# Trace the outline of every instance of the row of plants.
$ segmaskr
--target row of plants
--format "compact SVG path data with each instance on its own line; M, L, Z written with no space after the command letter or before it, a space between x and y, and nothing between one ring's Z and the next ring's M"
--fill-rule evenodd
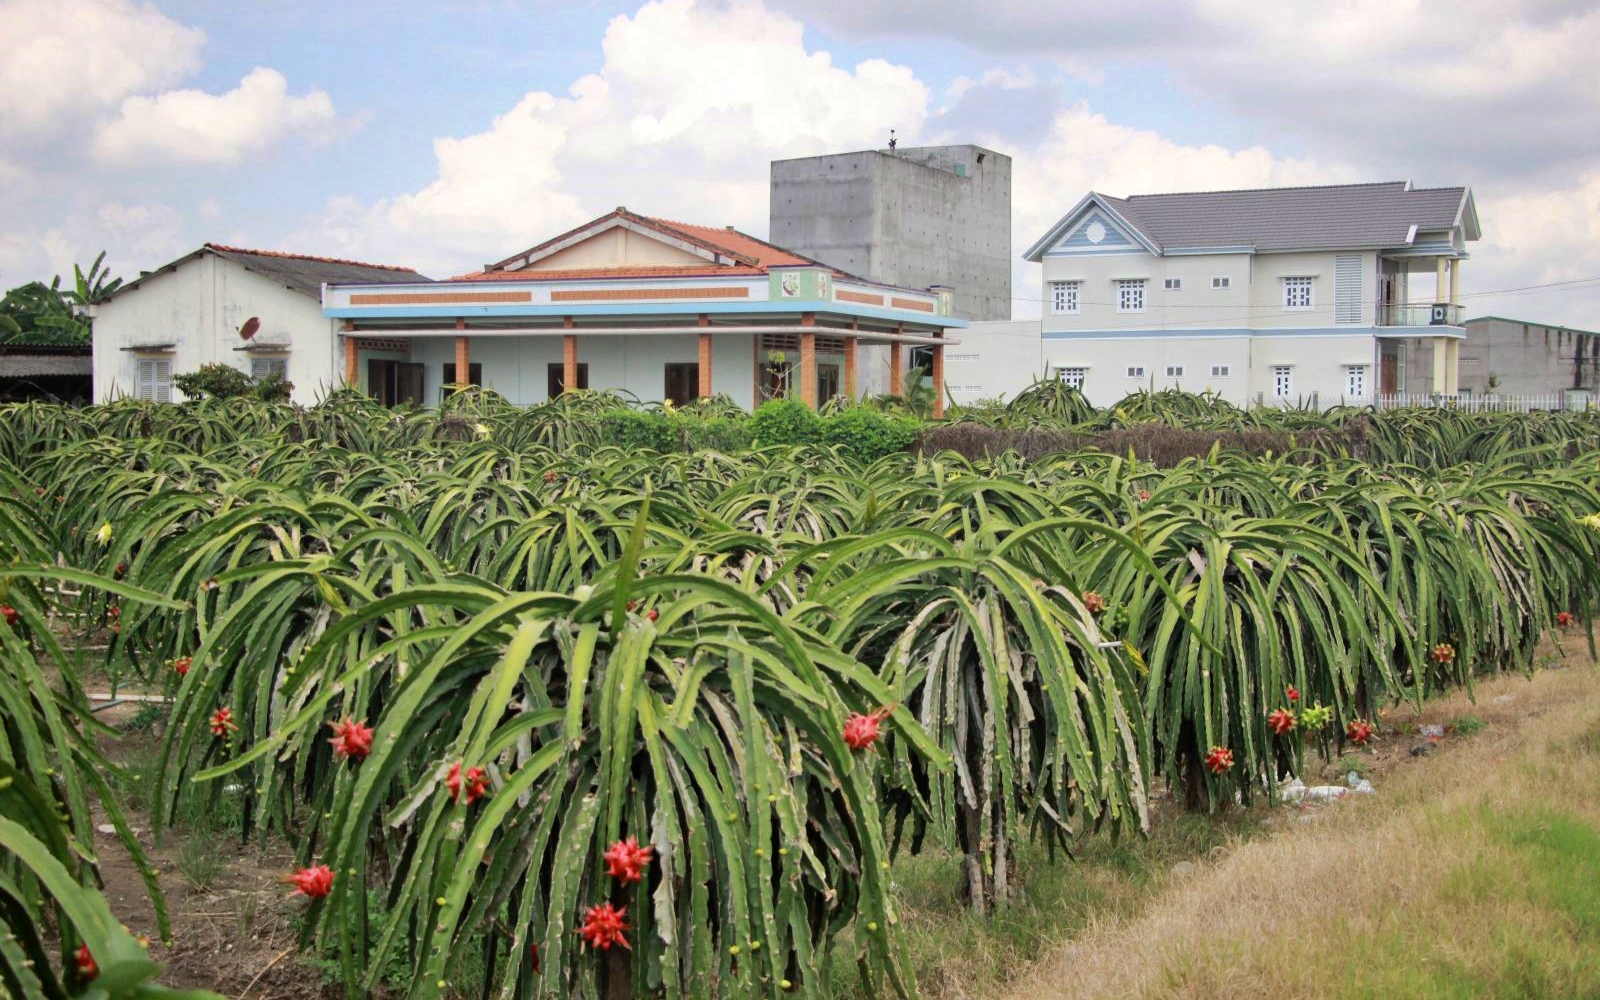
M1586 614L1596 578L1597 453L1574 454L1582 427L1501 431L1533 442L1493 465L1423 469L1328 456L1314 463L1217 451L1164 468L1102 452L977 460L812 444L674 453L629 446L551 447L604 425L615 401L579 394L533 419L478 397L432 414L387 411L350 397L308 410L260 405L9 410L0 424L0 500L17 574L1 595L35 649L52 609L115 626L105 662L175 699L154 795L157 823L169 822L181 794L237 795L240 834L286 837L299 851L307 945L334 957L352 996L373 989L378 970L408 965L412 996L460 989L458 956L477 955L475 989L512 996L828 996L833 964L854 964L873 995L909 994L890 861L934 843L966 856L966 894L976 910L1006 905L1015 845L1032 836L1070 853L1087 835L1145 830L1153 783L1165 782L1199 810L1270 794L1312 745L1367 740L1376 708L1493 670L1530 668L1541 635ZM65 650L47 656L65 675L85 665ZM70 681L60 696L88 718ZM54 581L77 572L78 595Z

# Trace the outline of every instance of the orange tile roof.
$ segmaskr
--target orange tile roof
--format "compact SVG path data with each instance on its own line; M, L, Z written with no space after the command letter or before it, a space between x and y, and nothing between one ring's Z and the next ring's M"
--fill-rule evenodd
M207 242L204 246L210 249L223 252L266 257L310 261L324 263L346 265L410 273L416 273L412 268L395 265L378 264L345 259L283 252L243 248Z
M728 227L711 227L640 215L619 207L614 211L480 271L459 276L453 280L513 280L530 281L608 278L658 278L748 276L765 275L771 267L794 266L828 266ZM542 271L532 270L506 270L506 266L613 218L623 219L732 259L739 263L719 264L605 268ZM845 272L828 268L840 277L854 278Z

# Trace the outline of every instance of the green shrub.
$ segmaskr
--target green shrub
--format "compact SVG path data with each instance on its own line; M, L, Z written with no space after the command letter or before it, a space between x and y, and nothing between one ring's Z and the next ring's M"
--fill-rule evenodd
M799 400L786 398L770 401L757 409L750 422L754 443L759 446L804 444L818 441L820 437L820 418Z
M680 450L688 452L706 451L733 452L748 448L752 442L752 434L749 420L742 417L704 417L682 413L673 418Z
M678 446L678 438L672 419L660 412L650 412L627 409L618 409L603 414L600 420L602 442L631 450L648 450L660 452L674 452Z
M907 449L915 442L919 432L919 422L911 418L879 413L863 409L851 409L824 418L820 421L822 442L829 445L840 445L862 461L870 461Z
M238 369L224 363L212 363L201 366L197 371L176 375L173 380L174 385L189 399L227 399L251 397L269 402L287 402L294 385L276 373L257 381Z

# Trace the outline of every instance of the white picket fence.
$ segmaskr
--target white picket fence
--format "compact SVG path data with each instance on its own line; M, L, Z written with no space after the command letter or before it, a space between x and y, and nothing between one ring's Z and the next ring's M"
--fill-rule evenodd
M1258 395L1255 401L1258 406L1294 409L1326 409L1338 406L1371 407L1380 410L1420 407L1438 407L1473 413L1482 412L1527 412L1593 408L1595 404L1582 399L1570 403L1562 394L1496 395L1395 394L1364 397L1330 397L1315 393L1306 396L1280 398Z

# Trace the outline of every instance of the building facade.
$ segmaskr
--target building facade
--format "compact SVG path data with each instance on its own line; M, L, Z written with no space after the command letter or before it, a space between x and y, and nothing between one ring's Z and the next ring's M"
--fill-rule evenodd
M1552 396L1587 401L1594 397L1600 377L1600 333L1566 326L1492 316L1472 319L1465 322L1466 339L1461 352L1461 390L1483 395Z
M1052 374L1080 387L1096 405L1107 405L1136 390L1177 388L1215 393L1239 406L1366 404L1383 395L1456 394L1463 330L1460 275L1467 243L1481 237L1473 197L1467 188L1420 189L1398 183L1114 197L1090 192L1026 252L1025 258L1043 264L1043 363Z
M953 289L937 287L914 289L872 282L734 230L648 217L620 209L474 273L444 281L410 285L329 284L322 293L323 316L341 325L342 381L387 402L434 403L463 382L483 385L522 405L542 402L570 388L614 388L644 399L683 403L721 393L747 408L776 397L795 397L814 407L836 396L860 396L867 381L881 379L889 392L899 394L914 350L922 353L940 382L947 334L967 325L952 315ZM881 370L866 348L881 348Z
M159 401L181 400L172 378L211 363L228 364L256 377L277 373L293 384L292 400L309 405L340 385L340 324L322 315L321 286L329 281L423 284L429 280L411 269L318 257L207 244L196 251L122 285L110 298L91 307L93 319L93 399L101 402L124 395Z
M768 236L774 243L852 274L906 287L946 286L955 288L955 316L968 320L1008 320L1011 316L1011 158L973 144L872 150L772 162Z

